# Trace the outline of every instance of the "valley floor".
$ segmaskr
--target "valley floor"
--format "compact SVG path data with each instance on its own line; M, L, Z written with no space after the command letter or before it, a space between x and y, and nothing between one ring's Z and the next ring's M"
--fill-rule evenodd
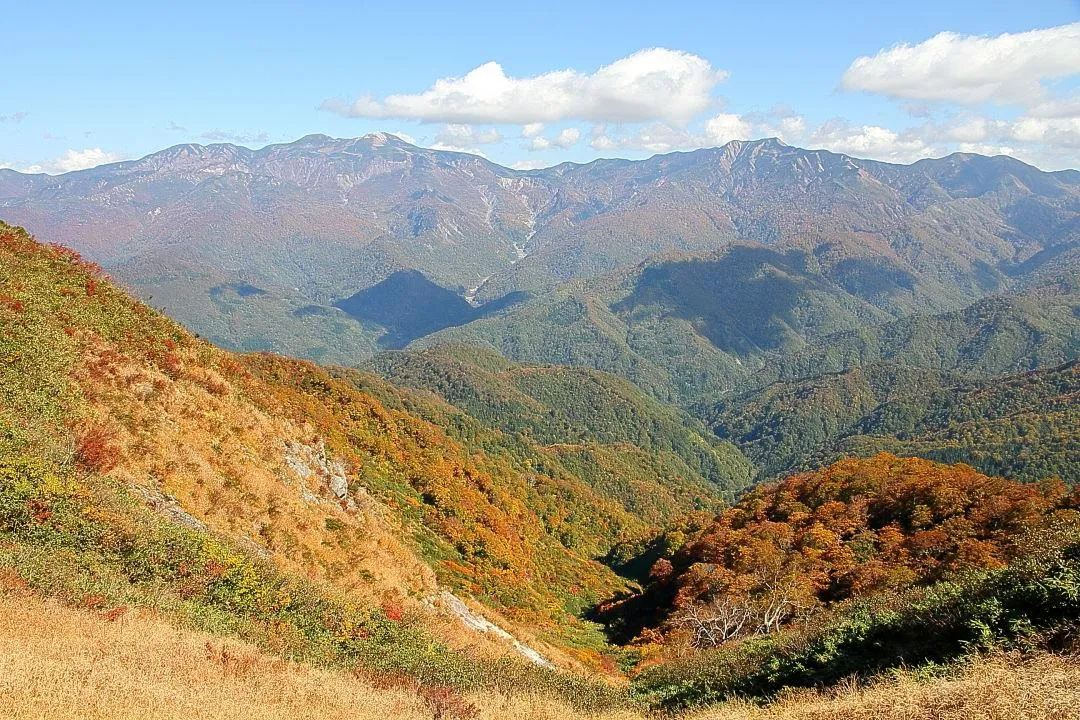
M317 669L284 661L238 642L174 628L146 611L104 613L78 610L34 598L0 594L0 716L11 720L69 718L99 720L199 718L209 720L248 718L284 719L391 718L398 720L520 719L525 720L639 720L645 716L632 710L586 716L547 698L522 695L510 698L490 694L453 698L419 695L406 688L378 686L347 673ZM1005 656L980 661L946 678L922 682L909 674L862 689L847 686L827 693L797 692L766 708L731 703L690 717L694 720L1069 720L1080 718L1080 660L1041 654L1025 660Z

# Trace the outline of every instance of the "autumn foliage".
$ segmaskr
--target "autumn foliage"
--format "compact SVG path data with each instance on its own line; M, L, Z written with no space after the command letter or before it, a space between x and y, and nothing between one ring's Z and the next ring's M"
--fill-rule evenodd
M120 453L114 433L107 428L99 425L95 425L90 427L78 437L76 446L75 455L77 461L82 468L96 473L106 473L116 466L120 458Z
M937 581L965 570L1003 567L1020 552L1016 543L1029 530L1046 525L1057 517L1076 514L1077 495L1060 482L1031 485L985 476L965 465L947 466L924 460L881 454L871 459L846 459L820 471L799 475L757 489L655 562L644 594L604 608L610 618L633 613L648 619L633 629L645 637L679 637L696 646L714 646L735 637L770 632L838 601Z

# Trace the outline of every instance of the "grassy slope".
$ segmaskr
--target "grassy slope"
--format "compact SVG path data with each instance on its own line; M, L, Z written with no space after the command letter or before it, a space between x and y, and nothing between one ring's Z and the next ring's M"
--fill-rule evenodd
M600 523L566 515L567 502L619 516L619 505L603 501L575 478L533 469L525 478L505 437L431 397L400 392L371 376L329 373L312 365L269 356L235 356L198 341L167 319L131 299L64 251L44 248L15 230L0 231L0 402L0 455L5 460L2 554L7 584L57 590L65 600L114 615L114 600L145 604L208 629L235 631L274 651L292 647L299 655L350 667L358 660L460 681L462 689L477 688L477 679L500 677L482 663L434 645L419 622L398 623L399 613L421 613L420 599L435 585L415 551L438 561L441 576L516 611L524 624L540 627L566 618L566 610L620 584L609 572L556 540L560 523L589 530ZM161 492L155 502L168 508L171 495L209 527L198 531L172 526L144 508L129 487ZM327 486L326 460L344 465L352 488L346 501L335 501ZM564 696L593 703L597 691L555 683ZM451 434L422 417L453 418ZM229 666L219 650L210 659Z
M9 594L0 596L0 713L13 720L50 720L77 716L91 720L203 718L213 720L249 718L323 720L394 717L403 720L430 720L440 708L447 720L519 718L529 720L589 718L593 720L639 720L645 716L633 710L583 713L548 697L532 695L508 698L498 694L468 693L457 703L450 696L420 695L409 686L375 683L346 673L315 669L281 660L245 644L191 631L178 631L153 616L133 611L112 622L92 614ZM828 692L801 692L767 707L735 703L687 716L691 720L1010 720L1061 720L1072 716L1080 702L1080 668L1074 660L1049 654L1021 660L1007 657L979 661L932 680L902 673L864 688L851 685Z
M214 348L127 295L65 251L38 245L18 230L0 232L0 452L45 457L56 467L71 467L73 448L98 444L100 468L124 484L162 493L215 530L265 549L282 566L370 600L388 593L397 601L416 604L435 587L435 577L498 607L521 624L556 640L579 609L624 586L622 581L590 557L601 555L615 540L648 530L642 521L549 458L548 450L510 439L429 396L408 395L373 377L349 373L336 376L312 364L268 355L240 356ZM351 488L346 502L330 493L323 460L343 467ZM456 437L425 418L450 418Z

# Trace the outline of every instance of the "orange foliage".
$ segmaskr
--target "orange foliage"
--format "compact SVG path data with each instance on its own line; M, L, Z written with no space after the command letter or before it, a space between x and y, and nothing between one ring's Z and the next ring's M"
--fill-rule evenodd
M115 467L120 460L120 452L114 434L108 429L99 425L93 425L78 438L75 453L76 460L83 469L99 473L106 473Z
M1068 512L1073 501L1064 483L1025 484L986 476L965 465L946 466L920 459L881 454L869 459L846 459L826 468L756 489L684 544L669 558L660 558L650 574L649 594L672 628L681 614L710 605L714 615L740 607L757 623L772 621L773 627L746 625L744 631L774 630L777 622L800 616L821 605L892 588L932 582L959 570L1002 567L1017 554L1016 541L1029 529L1045 525L1055 517Z

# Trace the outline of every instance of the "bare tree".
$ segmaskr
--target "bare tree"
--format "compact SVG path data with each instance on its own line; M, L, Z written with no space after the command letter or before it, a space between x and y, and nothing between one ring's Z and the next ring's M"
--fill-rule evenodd
M728 595L721 595L704 604L691 605L681 612L675 623L690 630L692 634L691 644L697 648L712 648L741 635L756 624L756 609L749 600Z

